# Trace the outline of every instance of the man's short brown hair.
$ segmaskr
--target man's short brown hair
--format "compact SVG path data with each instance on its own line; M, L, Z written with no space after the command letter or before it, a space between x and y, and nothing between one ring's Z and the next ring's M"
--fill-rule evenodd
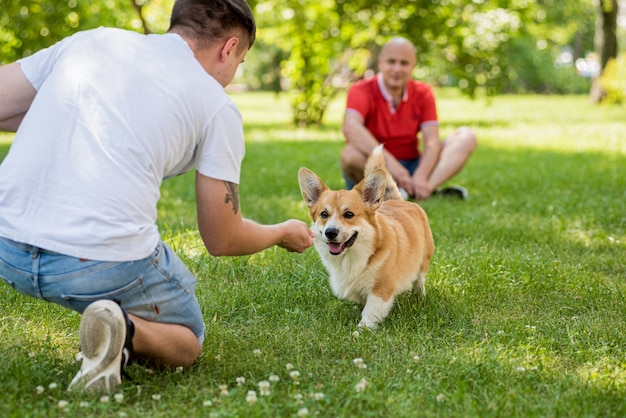
M248 39L242 39L243 43L248 49L252 47L256 36L256 26L253 14L245 0L176 0L172 12L170 23L170 31L174 30L197 41L201 46L209 46L218 41L236 34L245 35Z

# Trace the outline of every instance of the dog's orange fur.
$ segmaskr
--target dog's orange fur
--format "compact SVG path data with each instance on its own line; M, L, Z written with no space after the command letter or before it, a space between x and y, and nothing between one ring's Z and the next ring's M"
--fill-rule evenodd
M388 315L396 296L412 287L421 295L425 294L424 281L434 250L433 238L426 214L418 204L404 201L395 183L386 168L381 145L374 152L367 162L364 179L351 190L331 191L317 175L307 168L301 168L298 175L301 192L309 209L312 222L311 228L316 234L315 245L322 261L330 274L330 284L335 295L364 305L360 325L374 328Z

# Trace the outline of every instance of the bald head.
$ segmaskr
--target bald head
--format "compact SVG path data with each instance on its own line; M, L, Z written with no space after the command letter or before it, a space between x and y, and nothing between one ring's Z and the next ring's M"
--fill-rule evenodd
M382 77L384 85L391 94L395 96L401 95L405 86L412 77L412 72L416 64L416 50L412 42L403 37L397 37L388 41L382 48L378 60L378 67Z
M407 51L411 53L415 58L416 54L416 49L412 42L407 39L403 37L395 37L390 40L384 44L381 50L380 55L382 55L391 50L395 50L399 49Z

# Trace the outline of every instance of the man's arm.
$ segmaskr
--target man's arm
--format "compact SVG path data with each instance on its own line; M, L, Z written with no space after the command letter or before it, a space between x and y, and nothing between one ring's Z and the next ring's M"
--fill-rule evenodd
M36 94L36 91L24 74L19 63L13 63L0 67L0 131L6 131L15 132L18 128L24 116L28 110Z
M304 222L292 219L279 224L269 225L262 225L242 217L239 205L238 185L204 176L197 172L196 179L197 213L200 234L209 253L215 256L230 255L246 255L255 253L276 245L293 252L302 252L312 245L314 234Z
M375 147L380 144L364 125L363 121L360 115L352 110L345 113L342 129L348 143L367 156L371 154Z

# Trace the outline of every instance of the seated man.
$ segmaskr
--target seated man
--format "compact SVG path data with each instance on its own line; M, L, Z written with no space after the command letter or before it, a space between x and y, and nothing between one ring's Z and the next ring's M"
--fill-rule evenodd
M394 38L384 45L378 58L379 75L356 83L348 90L347 107L343 124L343 132L346 138L346 144L341 154L341 166L347 189L351 188L363 178L363 171L368 156L379 143L385 143L385 157L388 168L399 187L414 199L426 199L435 193L457 196L463 199L467 197L467 191L460 187L437 188L460 171L477 145L475 134L467 127L461 127L444 141L440 141L435 99L431 88L426 84L412 79L412 72L416 64L416 51L414 45L406 38ZM421 130L424 150L420 154L418 134Z

